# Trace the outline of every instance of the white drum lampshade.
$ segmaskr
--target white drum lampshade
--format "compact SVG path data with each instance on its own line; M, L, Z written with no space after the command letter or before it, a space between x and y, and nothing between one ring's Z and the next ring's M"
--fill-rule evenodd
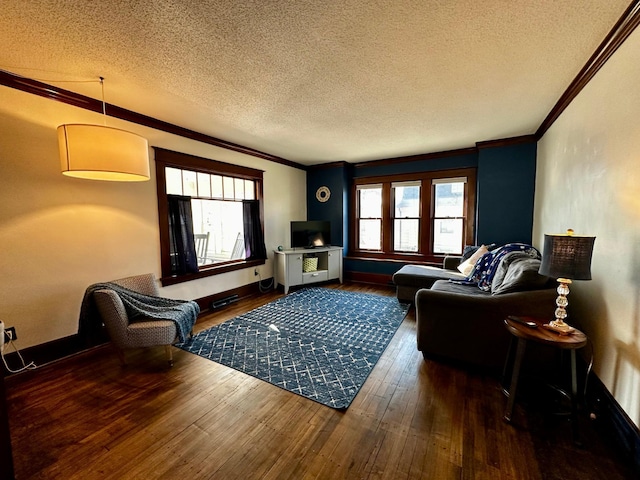
M57 127L62 174L69 176L87 179L113 181L145 181L150 179L148 144L146 139L136 134L122 130L105 126L82 124L65 124Z

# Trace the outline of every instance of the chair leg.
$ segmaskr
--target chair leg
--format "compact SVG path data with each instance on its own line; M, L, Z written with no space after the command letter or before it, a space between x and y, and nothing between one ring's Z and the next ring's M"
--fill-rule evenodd
M173 367L173 359L172 354L171 345L165 345L165 350L168 362L170 367Z

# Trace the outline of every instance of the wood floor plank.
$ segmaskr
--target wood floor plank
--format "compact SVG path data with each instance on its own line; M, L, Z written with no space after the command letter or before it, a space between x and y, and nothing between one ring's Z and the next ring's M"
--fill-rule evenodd
M253 479L293 480L308 479L532 479L594 479L621 480L633 477L630 468L610 444L600 438L588 422L581 426L588 445L583 450L572 445L569 424L517 402L512 425L502 421L506 400L495 376L430 359L424 360L416 348L415 313L412 308L348 410L335 410L216 363L174 348L175 367L167 368L163 348L137 350L128 354L128 365L122 368L112 348L99 348L23 375L7 377L7 399L17 479L142 479L146 480ZM220 323L283 296L279 291L242 300L198 320L197 331ZM327 287L393 296L391 288L351 283L331 284Z
M399 479L408 477L409 465L406 461L411 455L415 446L410 440L413 440L405 433L399 433L391 431L385 431L383 440L375 456L370 457L370 464L366 470L368 474L367 478L372 480L376 479L395 478Z

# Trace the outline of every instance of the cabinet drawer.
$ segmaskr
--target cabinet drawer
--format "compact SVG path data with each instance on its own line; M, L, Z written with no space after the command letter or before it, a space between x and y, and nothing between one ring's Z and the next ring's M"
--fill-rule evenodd
M325 281L329 278L326 270L322 271L317 271L313 272L303 273L303 284Z

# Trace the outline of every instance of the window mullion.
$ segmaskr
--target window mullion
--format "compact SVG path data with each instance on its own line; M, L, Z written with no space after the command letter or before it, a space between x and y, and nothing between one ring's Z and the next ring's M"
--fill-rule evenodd
M382 251L386 253L393 251L393 213L392 215L393 202L391 198L391 182L385 182L382 187L382 220L381 224L382 246Z
M421 194L421 198L422 218L423 218L421 236L421 252L426 255L432 255L433 253L432 248L433 240L433 216L435 211L434 204L435 188L430 182L427 189L423 187Z

